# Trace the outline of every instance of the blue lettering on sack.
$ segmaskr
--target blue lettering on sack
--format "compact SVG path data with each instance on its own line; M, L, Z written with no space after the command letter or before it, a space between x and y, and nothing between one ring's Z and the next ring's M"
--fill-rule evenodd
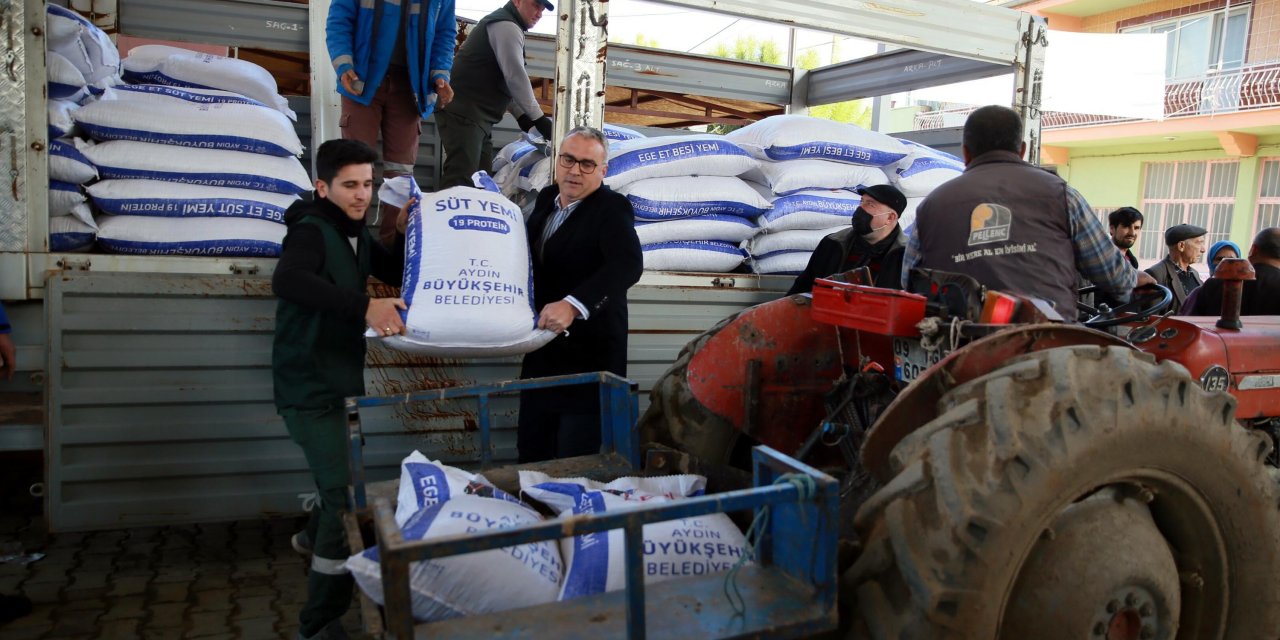
M879 167L895 163L907 156L905 152L890 152L867 147L829 142L815 142L805 144L786 146L773 146L766 149L766 154L770 159L778 161L800 159L823 159L859 165Z
M643 167L675 161L708 156L736 156L751 157L748 153L728 140L698 140L680 142L639 149L622 153L609 160L610 173L614 175Z
M172 97L189 102L204 104L246 104L272 109L266 105L256 100L240 95L214 95L202 94L186 91L179 87L156 84L139 84L135 85L122 85L114 88L118 91L125 91Z
M405 243L405 259L402 283L402 293L406 306L411 308L414 303L418 289L419 271L421 267L419 256L423 241L422 194L415 180L411 180L410 191L410 197L415 200L408 213L408 220ZM401 314L403 319L407 318L407 310Z
M448 223L451 228L459 230L471 230L493 232L503 234L508 234L511 230L510 226L507 222L500 220L482 216L460 215L450 218Z
M434 464L424 463L406 463L405 469L410 478L419 509L450 499L449 485L444 471Z
M299 194L306 190L290 181L252 174L218 173L211 173L184 171L161 171L108 166L99 166L102 178L135 179L146 179L212 186L241 188L293 195Z
M573 545L573 558L566 572L562 596L565 600L584 595L604 593L607 583L609 564L609 531L574 536ZM539 489L568 496L574 499L573 513L579 515L584 514L603 513L606 509L603 497L599 491L589 491L580 484L549 482L536 485Z
M902 178L908 178L925 171L934 170L945 170L958 173L962 173L964 169L963 165L958 164L942 158L924 157L919 157L914 160L910 166L905 169L898 169L897 172Z
M99 237L99 243L109 252L113 253L137 255L176 255L199 256L248 257L278 257L280 250L280 244L270 241L229 239L193 241L160 241L142 242Z
M667 201L653 200L634 195L627 195L633 206L635 217L642 220L660 220L720 215L733 216L744 218L757 217L763 213L764 209L740 202L720 200L696 201Z
M126 140L193 148L231 150L281 157L295 156L295 153L284 147L266 140L228 135L171 133L103 126L87 122L81 121L80 125L96 139L103 140Z
M745 257L746 253L736 245L727 242L715 241L672 241L668 242L656 243L641 246L644 253L666 250L680 250L707 251Z

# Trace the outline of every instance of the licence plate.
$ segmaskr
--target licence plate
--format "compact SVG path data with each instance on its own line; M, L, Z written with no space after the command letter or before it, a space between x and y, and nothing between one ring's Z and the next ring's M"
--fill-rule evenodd
M914 381L927 369L941 360L941 353L937 351L927 351L921 347L919 340L915 339L894 338L893 344L895 371L895 376L899 381L908 382Z

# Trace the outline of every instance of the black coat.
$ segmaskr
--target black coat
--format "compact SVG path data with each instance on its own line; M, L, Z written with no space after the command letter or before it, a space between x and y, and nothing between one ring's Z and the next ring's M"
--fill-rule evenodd
M1280 315L1280 268L1264 264L1254 264L1255 280L1243 282L1242 292L1241 315ZM1199 288L1190 315L1203 316L1220 316L1221 312L1223 281L1216 278L1210 278Z
M533 288L536 310L571 295L589 310L589 318L575 320L568 329L568 336L561 335L542 348L525 356L521 372L522 378L600 371L609 371L621 376L626 376L628 318L626 292L639 280L643 267L642 252L634 227L633 209L627 198L603 186L585 198L548 240L540 256L535 246L554 210L560 187L554 185L540 192L527 225L533 268ZM567 403L583 403L584 412L594 411L596 394L592 393L556 394L557 408L565 411Z
M1176 312L1182 305L1190 291L1184 287L1175 267L1167 256L1165 259L1145 271L1154 278L1158 284L1165 286L1172 291L1174 300L1171 308ZM1192 267L1190 271L1195 280L1199 284L1199 275Z
M865 266L872 268L876 286L886 288L901 289L900 276L906 238L900 227L895 226L893 233L875 245L869 245L853 232L852 227L830 234L822 239L810 258L805 269L796 279L786 295L792 295L811 292L815 280ZM857 263L847 264L847 259L856 250L861 251Z

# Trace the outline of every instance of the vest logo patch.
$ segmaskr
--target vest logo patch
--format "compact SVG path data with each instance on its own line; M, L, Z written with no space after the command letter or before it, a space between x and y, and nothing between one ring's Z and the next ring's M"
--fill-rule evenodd
M1002 205L990 203L983 203L975 207L971 213L970 224L969 246L1008 241L1010 237L1010 230L1012 219L1012 213L1010 209Z

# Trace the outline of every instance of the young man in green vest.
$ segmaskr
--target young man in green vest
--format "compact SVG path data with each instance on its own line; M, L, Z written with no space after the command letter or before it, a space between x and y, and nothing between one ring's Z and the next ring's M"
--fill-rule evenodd
M396 247L390 251L374 240L363 222L373 194L373 165L378 155L366 144L353 140L330 140L317 149L314 198L297 202L286 211L287 234L271 286L278 300L273 351L274 400L292 439L302 448L319 494L319 506L313 509L306 530L294 537L295 548L309 549L312 555L308 585L308 599L300 615L299 638L347 638L340 621L352 598L353 580L343 566L349 554L338 513L347 507L346 488L349 483L343 398L364 395L365 330L367 326L384 335L400 334L404 326L398 310L406 308L402 298L370 298L365 291L370 274L388 284L400 286L403 269L403 235L408 204L398 213Z

